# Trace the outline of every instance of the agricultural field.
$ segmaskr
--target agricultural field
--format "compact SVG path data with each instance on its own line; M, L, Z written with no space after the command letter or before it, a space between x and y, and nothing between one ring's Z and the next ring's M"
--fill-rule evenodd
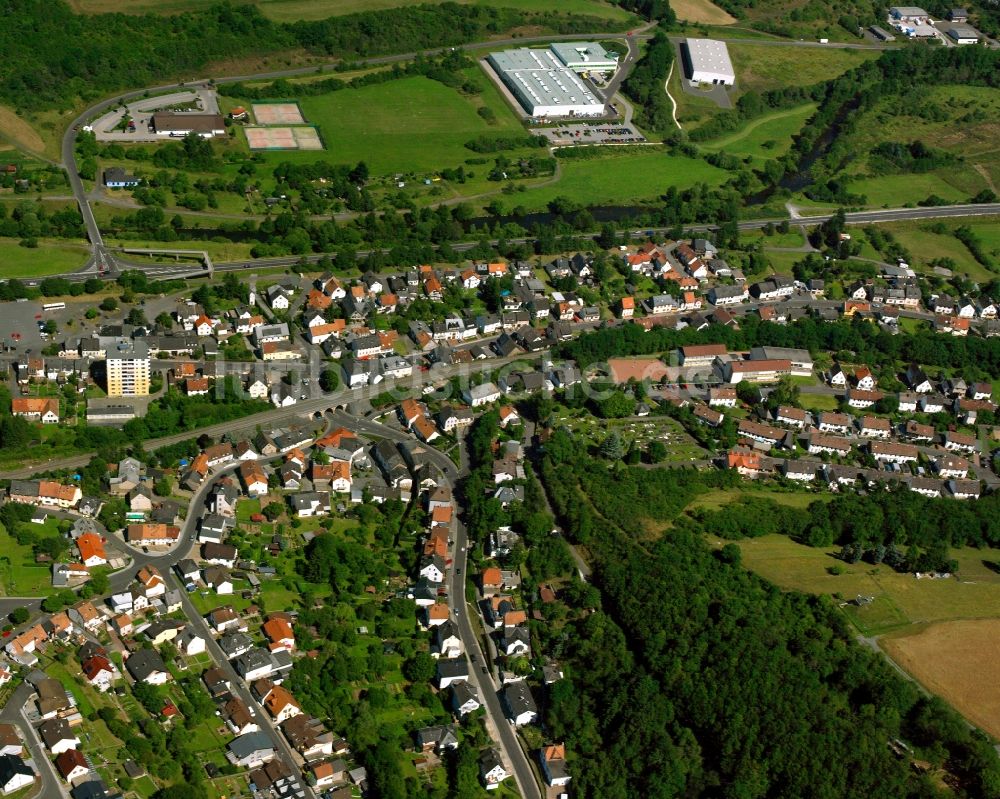
M679 20L692 23L723 26L730 25L736 22L736 18L731 15L723 9L708 0L674 0L671 5Z
M933 624L914 634L902 636L891 636L881 639L880 644L896 663L912 675L927 689L943 698L972 722L993 736L1000 736L1000 619L977 619Z
M427 0L252 0L266 16L280 22L290 22L298 20L315 20L357 12L386 9L418 4ZM134 0L124 6L117 0L69 0L71 7L79 13L93 14L114 12L174 14L206 8L214 4L212 0ZM616 6L596 0L561 0L557 8L562 12L589 15L616 21L627 21L631 15ZM515 8L527 10L551 10L550 6L540 0L458 0L467 4Z
M834 557L839 548L815 548L796 543L784 536L771 535L739 541L743 565L782 588L818 594L829 594L851 604L845 606L845 612L863 633L873 635L934 622L986 618L998 615L997 609L1000 605L1000 574L984 555L983 551L969 548L951 552L960 565L957 574L947 579L918 579L912 574L895 572L887 566L864 563L848 564ZM859 595L875 598L871 604L856 606L852 601ZM780 502L784 494L767 492L766 496ZM711 539L713 546L726 543ZM805 495L812 501L821 497Z
M32 278L75 271L83 266L90 255L88 247L84 244L60 239L40 240L38 248L28 248L19 246L18 240L0 238L0 278Z
M956 86L936 86L922 89L906 96L888 98L876 108L860 116L850 136L851 151L859 154L858 158L846 167L844 175L850 179L849 191L866 194L869 206L895 206L922 201L933 193L947 200L964 201L985 189L997 190L1000 185L1000 150L996 145L1000 114L1000 88ZM927 172L872 176L867 154L882 141L909 144L916 141L958 157L959 162Z

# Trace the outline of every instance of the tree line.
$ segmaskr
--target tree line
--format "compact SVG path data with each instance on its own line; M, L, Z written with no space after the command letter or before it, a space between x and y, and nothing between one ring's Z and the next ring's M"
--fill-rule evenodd
M0 99L22 111L71 107L77 99L92 100L120 90L161 83L169 77L189 77L213 61L261 55L299 48L314 56L356 58L450 46L481 40L524 26L564 34L599 29L604 22L599 18L553 11L536 11L445 3L360 12L321 20L280 24L267 19L255 5L223 2L199 11L167 16L148 14L76 14L65 0L3 0L0 4L4 24L0 28L0 52L4 52L4 70L0 78Z

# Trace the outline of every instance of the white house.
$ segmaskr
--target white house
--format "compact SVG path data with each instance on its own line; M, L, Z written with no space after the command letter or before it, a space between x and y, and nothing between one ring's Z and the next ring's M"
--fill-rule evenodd
M496 401L500 399L501 393L498 387L492 382L488 382L477 386L473 386L463 392L463 397L468 404L473 407L479 407Z

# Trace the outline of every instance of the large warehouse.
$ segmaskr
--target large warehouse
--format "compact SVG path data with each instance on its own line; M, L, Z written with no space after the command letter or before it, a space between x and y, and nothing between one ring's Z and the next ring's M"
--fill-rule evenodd
M717 40L687 38L682 51L684 56L685 68L688 78L693 85L706 84L716 84L730 86L735 84L735 72L725 43Z
M604 100L593 93L573 69L565 65L552 50L522 48L489 54L488 62L530 117L595 117L604 115Z

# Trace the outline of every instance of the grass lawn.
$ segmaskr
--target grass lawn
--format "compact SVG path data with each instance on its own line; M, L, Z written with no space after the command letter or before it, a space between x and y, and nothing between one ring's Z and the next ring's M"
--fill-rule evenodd
M600 205L627 204L655 198L672 185L684 190L700 182L718 186L727 179L728 173L710 165L702 160L670 155L657 149L646 152L588 160L565 159L561 162L562 176L556 184L514 194L509 202L515 205L523 205L529 210L544 209L549 202L557 197L563 197L588 205Z
M950 184L946 179L947 171L942 169L941 173L906 174L859 178L851 181L848 188L851 193L866 195L867 205L873 207L896 207L909 203L917 203L932 195L936 195L950 201L965 202L969 200L969 193Z
M874 596L876 600L870 605L859 607L850 604L844 609L864 633L875 634L912 625L946 620L997 617L1000 605L1000 575L987 566L984 551L968 548L951 552L959 564L958 577L939 580L917 579L911 574L896 573L886 566L875 566L865 563L847 564L833 557L838 548L814 548L796 543L784 536L772 535L738 542L743 554L743 563L750 569L783 588L815 593L838 595L848 601L859 595ZM838 575L829 573L828 568L837 565L845 572Z
M364 11L381 10L422 3L428 0L252 0L265 15L279 22L290 22L298 20L315 20ZM133 0L124 6L117 0L70 0L70 6L80 13L104 13L111 12L172 14L202 9L210 4L204 0ZM559 12L594 16L615 21L626 21L632 16L618 7L596 0L560 0L558 7ZM490 7L504 7L535 11L551 10L553 7L542 0L457 0L462 3Z
M740 129L709 141L698 143L702 149L710 151L723 151L736 156L748 156L758 159L772 159L785 155L792 143L792 136L799 131L815 110L816 105L811 103L789 109L781 110L753 119Z
M806 257L806 253L798 252L786 252L770 250L765 247L764 252L765 256L770 262L775 272L786 274L791 274L794 265Z
M37 248L20 247L17 239L0 238L0 278L32 278L75 271L86 262L90 254L89 249L83 244L65 240L41 239Z
M420 76L400 79L381 84L299 99L305 119L319 127L328 157L341 164L364 160L375 175L418 172L425 173L458 166L475 154L463 145L480 134L520 132L521 128L513 114L494 94L489 103L498 118L496 124L490 125L477 114L477 98L464 96L438 82ZM266 154L268 161L314 161L323 154L315 152L281 152Z
M820 501L829 502L833 497L828 492L790 491L776 491L736 488L719 491L715 491L699 496L688 506L688 510L703 508L717 510L745 496L749 496L770 499L779 504L800 509L807 508L813 501Z
M877 51L850 50L834 47L827 48L767 47L748 43L729 43L728 48L737 77L737 92L741 94L751 91L761 92L771 89L789 86L809 86L834 78L867 61L872 60L881 54Z
M206 251L214 261L226 261L251 260L250 251L254 243L219 242L208 240L186 241L180 241L168 244L163 242L128 239L121 239L105 236L105 243L112 247L158 249L189 249L193 251ZM128 258L138 262L145 258L149 259L150 263L166 263L175 264L174 259L168 256L149 257L137 254L129 254ZM195 265L194 260L181 260L181 264L189 263Z
M808 394L800 394L799 402L803 408L821 411L833 411L837 409L839 404L838 398L830 395Z
M766 247L777 247L781 248L792 247L799 247L805 244L805 239L800 228L791 228L788 232L783 234L778 232L771 236L766 236L762 230L740 231L740 237L741 241L749 241L753 242L760 241Z
M47 564L36 565L31 546L21 546L0 524L0 590L4 596L37 596L46 595L51 592L51 569Z

